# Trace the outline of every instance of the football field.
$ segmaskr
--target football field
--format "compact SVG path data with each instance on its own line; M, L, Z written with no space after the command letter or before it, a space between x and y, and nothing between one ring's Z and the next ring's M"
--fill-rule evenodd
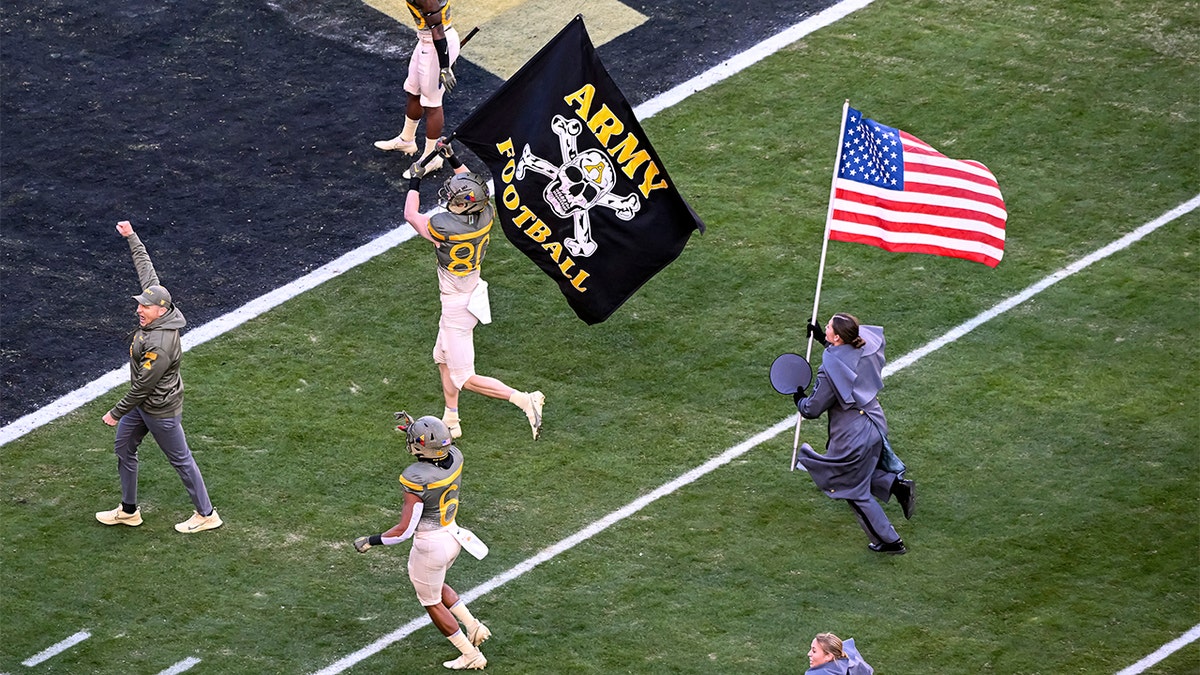
M448 579L495 634L483 648L495 673L803 673L810 639L820 631L851 637L878 673L1200 673L1200 347L1200 3L1159 0L1022 5L988 0L875 1L810 30L796 28L641 104L642 123L680 190L707 225L678 258L604 323L588 327L575 317L552 282L502 238L495 237L482 273L491 285L494 322L475 331L478 371L547 395L542 439L532 443L522 414L510 405L465 392L462 397L464 470L459 521L488 541L486 560L460 556ZM396 232L366 246L366 255L289 291L251 318L194 345L184 359L187 434L225 527L190 537L172 530L192 509L174 471L149 438L141 450L141 528L104 528L92 516L119 501L110 430L98 420L123 391L119 387L1 445L0 673L435 673L455 653L416 602L405 568L408 544L357 554L349 542L397 523L402 497L396 478L408 461L391 412L441 413L442 401L430 353L437 327L437 294L428 244ZM916 514L906 521L895 504L885 507L910 551L894 558L873 554L845 504L823 497L804 472L788 472L795 408L770 388L766 369L780 352L804 352L803 327L813 301L841 107L845 99L868 116L914 134L950 157L982 161L998 178L1008 209L1006 252L999 266L830 242L819 317L843 310L886 329L889 361L882 397L894 445L919 487ZM803 424L800 438L822 448L825 419Z

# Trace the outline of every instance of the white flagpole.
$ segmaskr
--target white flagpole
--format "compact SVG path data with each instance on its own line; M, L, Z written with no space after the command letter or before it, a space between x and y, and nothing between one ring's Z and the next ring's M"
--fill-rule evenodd
M845 127L849 104L848 99L843 103L842 117L837 140L837 148L829 199L815 295L811 316L808 323L815 323L817 318L825 264L836 191L836 181L840 168L840 159L842 152L841 144L845 133ZM794 432L793 452L791 461L790 470L794 472L798 453L800 428L803 417L798 411ZM805 359L810 362L813 342L813 336L808 336Z

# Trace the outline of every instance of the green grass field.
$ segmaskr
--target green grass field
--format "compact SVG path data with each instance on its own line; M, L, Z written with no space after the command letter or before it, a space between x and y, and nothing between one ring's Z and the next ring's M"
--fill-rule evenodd
M803 322L812 306L841 102L920 137L951 157L982 160L998 177L1010 212L1005 260L997 267L831 242L820 312L846 311L886 328L892 361L1200 193L1200 2L1178 0L1002 2L988 0L880 1L643 123L672 175L709 230L603 325L588 327L575 318L550 281L507 243L496 239L485 266L496 320L475 332L479 371L548 395L543 441L532 444L521 412L505 403L463 394L466 467L460 519L492 546L488 559L459 558L449 581L464 593L788 417L795 409L767 385L767 367L783 351L803 351ZM1194 210L896 373L881 396L897 448L919 486L917 515L909 522L887 506L911 553L897 558L872 555L848 508L821 495L805 474L788 472L790 429L471 603L496 634L484 648L494 673L802 673L810 638L822 630L853 638L878 673L1116 673L1200 623L1200 348L1200 216ZM305 673L319 670L423 615L405 574L406 545L357 555L349 542L395 524L401 499L396 477L408 461L392 428L392 410L441 414L440 389L430 355L438 313L430 250L416 239L189 353L185 362L188 434L225 528L188 538L171 529L192 510L177 477L150 439L142 448L142 528L104 528L91 515L120 501L109 430L98 422L119 391L1 448L0 673L157 673L190 656L202 673ZM351 669L363 673L436 673L455 650L433 627L423 627ZM1194 642L1147 671L1160 675L1200 672L1200 647ZM20 662L80 630L88 641L31 669ZM824 444L823 419L801 428L808 443Z

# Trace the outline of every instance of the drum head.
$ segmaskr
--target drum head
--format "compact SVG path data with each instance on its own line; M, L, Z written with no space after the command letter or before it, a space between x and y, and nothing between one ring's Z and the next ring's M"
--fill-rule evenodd
M793 353L785 353L776 358L770 367L770 379L772 387L780 394L790 395L799 390L807 388L812 379L812 370L810 365L804 357Z

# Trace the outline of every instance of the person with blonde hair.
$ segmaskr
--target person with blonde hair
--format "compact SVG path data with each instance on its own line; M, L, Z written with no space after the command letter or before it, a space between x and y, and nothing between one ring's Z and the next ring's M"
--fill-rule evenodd
M808 655L810 666L805 675L873 675L874 670L859 654L852 638L843 642L839 637L832 633L825 632L817 635L812 641Z

